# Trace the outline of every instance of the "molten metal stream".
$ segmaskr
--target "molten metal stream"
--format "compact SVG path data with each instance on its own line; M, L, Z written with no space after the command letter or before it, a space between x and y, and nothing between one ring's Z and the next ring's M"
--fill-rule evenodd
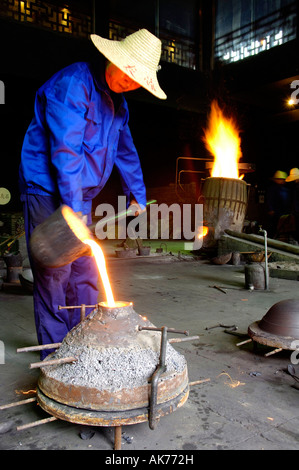
M69 226L75 235L84 243L90 246L98 268L103 284L106 296L106 303L108 307L116 307L106 268L105 258L102 250L96 242L90 238L90 233L85 225L75 214L68 206L64 206L62 210L62 214L66 221Z
M197 238L200 239L204 238L208 233L209 230L208 227L204 226L201 226L199 230L199 233L197 234Z
M106 268L105 258L102 250L98 244L94 240L90 239L85 239L87 240L83 240L84 243L89 245L95 258L99 272L101 276L106 296L107 302L107 307L116 307L111 287Z

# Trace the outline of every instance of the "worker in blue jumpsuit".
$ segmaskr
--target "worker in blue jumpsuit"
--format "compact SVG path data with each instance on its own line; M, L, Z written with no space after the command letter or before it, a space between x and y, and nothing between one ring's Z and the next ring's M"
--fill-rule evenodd
M69 205L88 225L91 221L92 201L100 192L108 180L114 166L118 169L128 204L137 204L139 213L146 208L146 193L140 161L128 125L128 108L123 93L143 87L159 99L166 99L166 95L160 87L157 78L161 53L161 41L144 28L119 41L108 40L97 35L91 35L91 39L100 53L98 64L94 67L86 62L75 63L58 72L37 91L33 118L25 136L22 149L19 176L20 189L23 206L27 246L29 251L29 240L33 229L47 218L62 204ZM58 268L49 268L36 265L28 252L34 279L34 311L38 342L43 345L61 342L65 336L80 320L80 309L59 309L58 306L93 305L98 302L99 274L93 256L83 256L66 266ZM41 359L45 358L53 349L41 351Z

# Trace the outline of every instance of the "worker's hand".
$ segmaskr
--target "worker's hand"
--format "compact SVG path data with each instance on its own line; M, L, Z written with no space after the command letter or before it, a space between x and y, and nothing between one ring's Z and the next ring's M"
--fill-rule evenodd
M139 216L138 215L145 212L146 210L146 206L142 209L138 203L133 198L133 201L132 199L128 208L128 211L132 211L132 212L135 216Z

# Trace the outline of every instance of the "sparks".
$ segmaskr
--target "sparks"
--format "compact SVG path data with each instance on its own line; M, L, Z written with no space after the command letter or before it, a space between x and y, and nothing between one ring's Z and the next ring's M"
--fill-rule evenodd
M232 379L228 373L220 373L218 377L222 376L220 375L225 375L229 377L230 381L231 382L225 382L225 384L232 388L235 388L241 385L245 385L246 384L239 381L235 380Z

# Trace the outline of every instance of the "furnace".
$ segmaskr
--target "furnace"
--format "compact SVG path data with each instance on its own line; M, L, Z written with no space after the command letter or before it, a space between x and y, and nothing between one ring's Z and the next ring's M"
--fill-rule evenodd
M206 164L206 168L210 170L210 177L205 180L203 186L200 201L203 205L203 211L204 225L208 227L208 235L205 239L205 245L214 246L226 229L231 229L235 231L242 231L247 209L248 197L248 184L243 180L244 174L240 174L241 169L249 170L250 165L239 164L239 161L242 156L240 132L234 119L224 115L217 102L214 100L211 105L211 111L209 115L207 129L204 130L204 141L207 148L214 158L214 162L210 162Z
M101 304L65 337L60 347L43 362L38 383L38 401L43 409L58 418L77 423L104 426L119 426L123 424L131 424L149 420L153 422L184 404L187 399L189 391L187 365L184 357L180 354L166 341L161 350L162 340L161 331L134 311L132 303L117 303L116 307L111 308ZM155 372L160 369L161 374L157 384L153 387ZM70 363L58 363L61 358L74 358ZM57 360L57 364L47 366L47 361ZM161 355L165 346L165 356L161 365ZM156 395L156 402L152 402Z
M221 237L226 229L230 229L236 231L241 232L243 228L247 208L248 194L247 183L239 179L215 177L210 177L205 180L202 193L203 197L203 210L204 224L209 230L208 239L216 241Z

